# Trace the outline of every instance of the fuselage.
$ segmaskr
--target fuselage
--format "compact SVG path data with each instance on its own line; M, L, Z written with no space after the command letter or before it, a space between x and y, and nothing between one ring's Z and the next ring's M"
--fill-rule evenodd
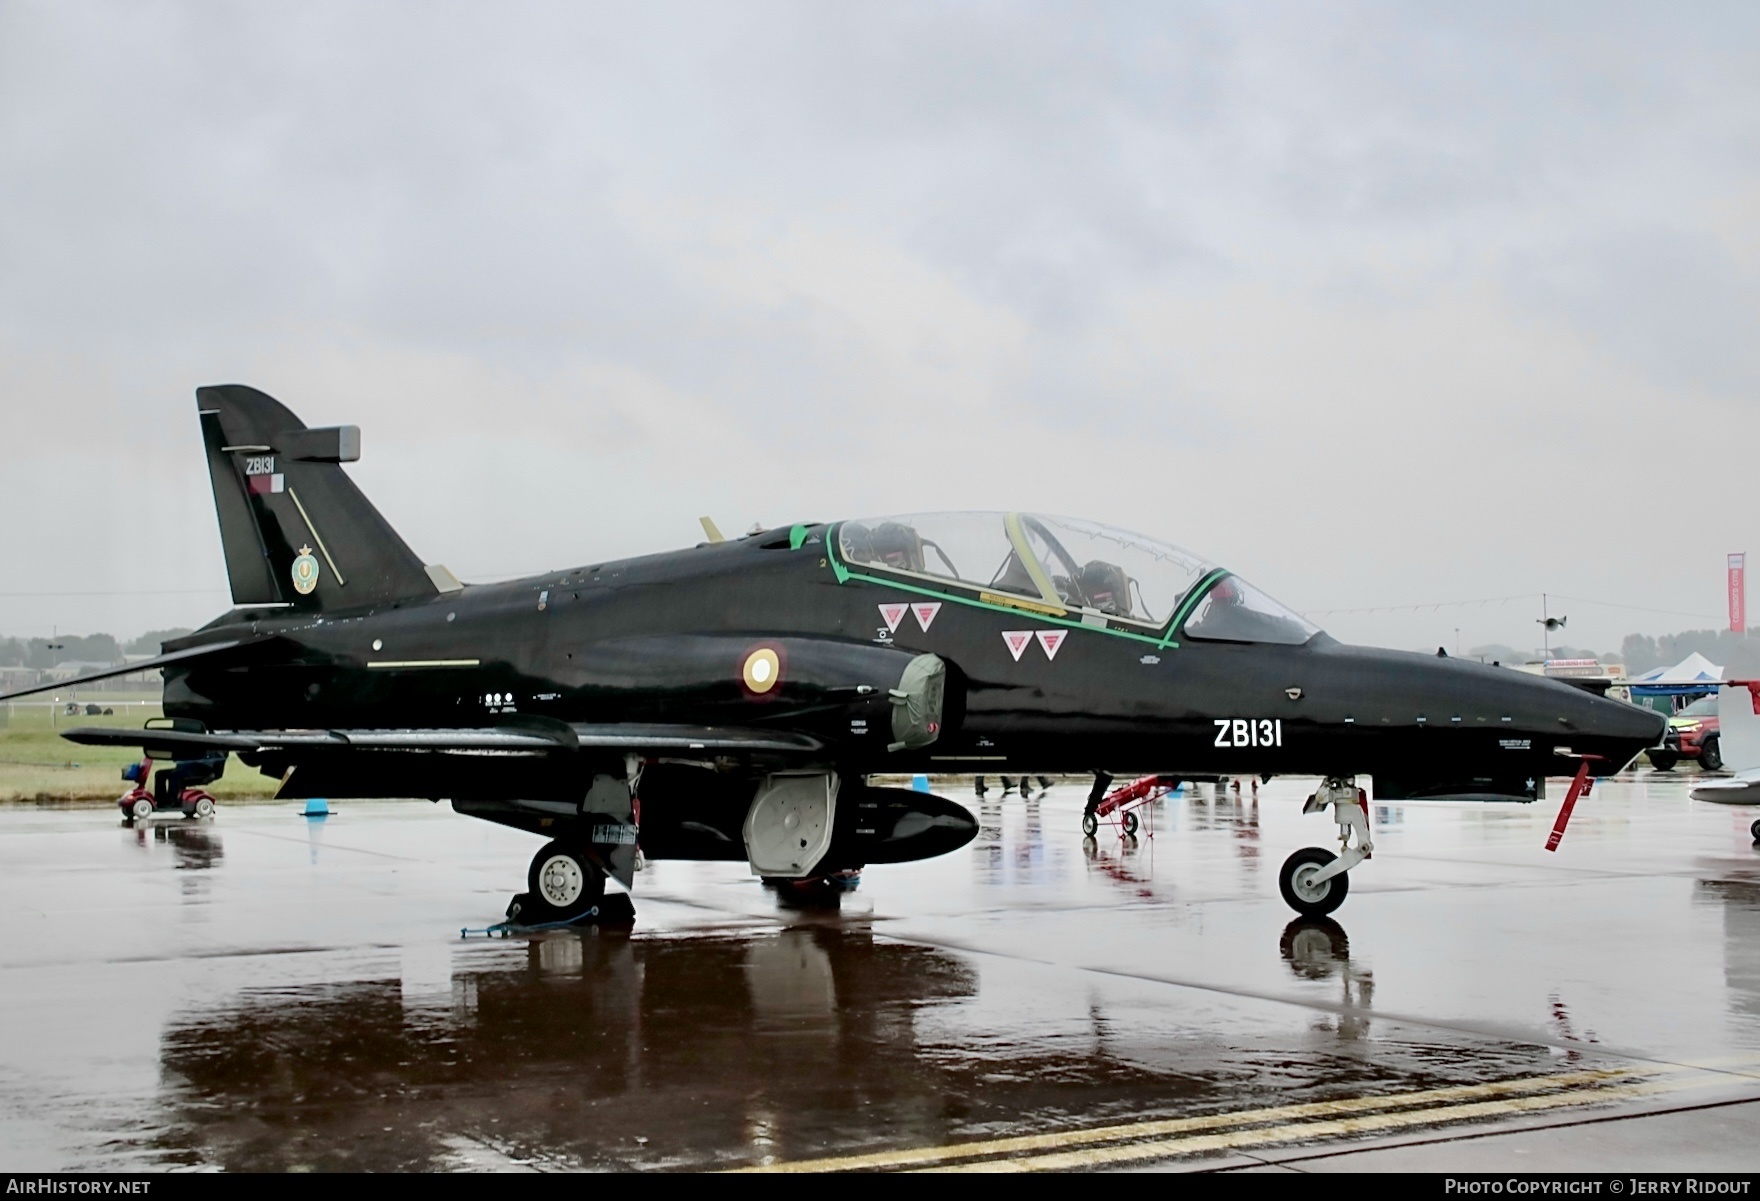
M1184 628L1194 608L1187 602L1161 629L1107 622L978 588L856 569L842 559L834 526L815 525L353 610L236 609L168 649L239 637L259 639L249 663L167 669L166 712L215 729L367 727L457 728L534 721L573 723L660 722L807 732L823 743L827 760L843 772L1165 772L1197 775L1368 774L1400 795L1536 796L1546 775L1570 775L1585 754L1597 775L1617 770L1664 732L1661 716L1558 683L1475 662L1343 645L1320 633L1297 645L1201 639ZM928 654L946 664L945 701L926 746L898 746L888 716L905 666ZM775 677L753 682L754 654L763 658Z

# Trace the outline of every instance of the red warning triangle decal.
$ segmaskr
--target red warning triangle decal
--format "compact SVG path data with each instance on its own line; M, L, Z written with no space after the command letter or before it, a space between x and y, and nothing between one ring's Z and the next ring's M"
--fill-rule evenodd
M1003 631L1002 635L1014 660L1018 662L1025 650L1032 640L1032 631Z
M911 610L921 630L926 633L942 606L938 601L933 603L916 603L911 606Z
M1053 631L1041 630L1036 632L1035 637L1047 655L1048 660L1054 660L1059 649L1067 637L1067 631Z
M878 604L878 609L889 632L895 632L903 618L908 607L905 603Z

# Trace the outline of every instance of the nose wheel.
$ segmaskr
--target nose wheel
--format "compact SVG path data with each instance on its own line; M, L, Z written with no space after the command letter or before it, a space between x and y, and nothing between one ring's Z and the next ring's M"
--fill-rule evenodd
M1371 857L1374 849L1370 834L1366 794L1348 777L1327 777L1305 804L1303 813L1320 813L1330 807L1339 830L1340 854L1318 847L1301 848L1289 856L1279 872L1279 888L1284 901L1304 917L1320 917L1330 914L1344 902L1349 887L1346 873Z
M1279 873L1279 890L1287 904L1305 917L1323 917L1333 912L1342 904L1348 893L1348 875L1341 873L1320 878L1321 871L1339 858L1324 848L1308 847L1297 850L1286 859Z

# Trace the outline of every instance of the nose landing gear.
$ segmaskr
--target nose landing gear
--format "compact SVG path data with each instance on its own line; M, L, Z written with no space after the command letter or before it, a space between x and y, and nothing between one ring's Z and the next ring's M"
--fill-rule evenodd
M1304 805L1304 813L1320 812L1330 805L1339 830L1340 855L1319 847L1301 848L1287 858L1279 873L1280 892L1287 904L1306 917L1320 917L1335 911L1343 902L1348 892L1347 872L1371 856L1374 848L1369 829L1366 794L1357 787L1353 778L1328 777Z

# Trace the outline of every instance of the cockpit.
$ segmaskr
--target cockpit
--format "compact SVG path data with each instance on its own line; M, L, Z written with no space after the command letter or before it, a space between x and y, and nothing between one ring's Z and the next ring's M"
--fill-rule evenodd
M841 523L836 537L839 554L850 568L908 577L953 596L976 589L976 600L1035 609L1095 626L1160 631L1182 618L1185 636L1202 639L1300 645L1319 630L1251 585L1177 546L1094 522L1019 512L968 512L911 515Z

